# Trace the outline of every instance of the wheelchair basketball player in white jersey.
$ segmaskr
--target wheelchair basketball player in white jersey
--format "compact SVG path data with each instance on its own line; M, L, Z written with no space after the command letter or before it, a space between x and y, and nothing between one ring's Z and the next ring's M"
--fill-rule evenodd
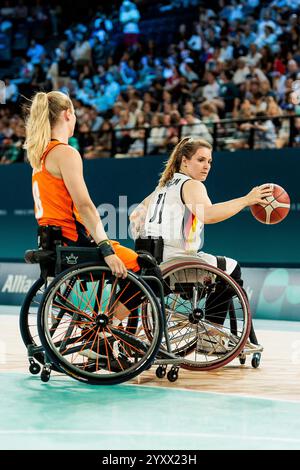
M164 245L163 252L163 261L180 256L196 256L203 262L218 267L227 273L241 286L243 285L240 265L236 260L226 257L209 254L202 251L205 224L219 223L235 215L248 206L255 204L265 204L264 198L273 195L269 183L254 188L245 196L220 203L212 204L204 184L212 165L212 147L206 140L184 137L176 146L171 154L155 190L147 197L141 203L130 216L131 228L134 238L162 237ZM219 296L214 311L213 298L211 300L209 320L222 324L225 320L226 312L223 320L217 312L217 303L221 302ZM259 345L252 325L249 338L252 345Z

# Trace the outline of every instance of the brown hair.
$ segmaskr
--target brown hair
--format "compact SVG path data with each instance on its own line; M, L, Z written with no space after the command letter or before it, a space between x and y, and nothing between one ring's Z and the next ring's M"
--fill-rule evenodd
M159 181L159 186L162 187L166 185L166 183L172 179L175 173L179 171L182 163L182 158L185 157L189 160L191 159L198 149L203 147L212 150L212 147L210 143L203 139L194 139L190 137L185 137L176 145L169 158L167 162L164 170Z
M40 169L41 163L41 158L51 138L51 130L58 121L60 113L65 110L72 109L73 105L71 99L64 93L57 91L52 91L48 93L39 92L33 97L30 108L28 108L29 114L25 124L26 132L26 138L24 147L27 151L27 157L33 169Z

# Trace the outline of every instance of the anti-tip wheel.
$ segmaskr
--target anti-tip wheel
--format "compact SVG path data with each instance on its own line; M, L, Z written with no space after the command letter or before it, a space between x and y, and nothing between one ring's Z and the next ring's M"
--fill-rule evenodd
M31 363L29 367L29 372L34 375L35 375L39 374L41 370L41 366L37 363L33 362L34 363Z
M254 354L252 358L251 364L253 368L258 368L260 364L261 354L257 353L259 354Z

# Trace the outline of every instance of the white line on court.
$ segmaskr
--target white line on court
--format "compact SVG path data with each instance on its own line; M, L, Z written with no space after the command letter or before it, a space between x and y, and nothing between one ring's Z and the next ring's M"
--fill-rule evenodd
M254 436L245 436L230 434L232 435L213 433L192 433L170 432L143 431L143 435L151 436L176 437L196 437L213 438L247 440L247 441L252 440L253 441L257 440L261 441L284 442L289 442L300 443L300 438L284 438L276 437ZM59 434L90 435L109 435L140 436L140 431L101 431L93 430L89 431L71 430L4 430L0 431L0 434L8 434L12 435L21 434L41 434L45 435L50 434Z
M188 389L183 387L179 387L173 388L165 386L158 386L142 384L122 384L129 386L137 386L146 388L170 390L175 392L178 391L182 391L192 393L190 392L198 393L203 395L207 394L208 395L220 395L226 397L233 398L231 397L238 398L243 398L257 400L271 401L287 403L300 404L300 400L286 399L270 397L265 397L253 395L241 394L224 392L208 391L204 391L192 389Z

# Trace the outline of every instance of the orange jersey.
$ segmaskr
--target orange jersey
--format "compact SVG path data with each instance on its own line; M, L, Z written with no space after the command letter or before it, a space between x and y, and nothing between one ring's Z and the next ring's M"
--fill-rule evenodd
M73 241L77 241L78 237L77 227L77 223L82 224L79 214L64 183L63 179L54 176L46 170L45 163L46 157L52 149L59 145L67 145L53 139L48 145L41 159L42 165L40 170L33 170L32 179L32 189L34 201L35 216L40 226L51 225L60 226L62 229L63 236Z

